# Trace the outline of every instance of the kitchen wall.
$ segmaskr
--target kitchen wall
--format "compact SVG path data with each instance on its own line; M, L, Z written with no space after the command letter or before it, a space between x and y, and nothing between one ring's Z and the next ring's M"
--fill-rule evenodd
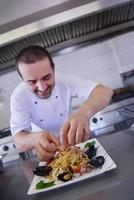
M91 79L98 82L102 83L114 88L122 87L123 85L120 75L122 73L134 69L134 58L133 54L134 50L134 32L132 31L112 38L112 39L105 40L90 46L86 46L71 52L67 52L70 50L66 49L63 54L54 57L54 61L56 66L56 70L64 75L65 74L73 74L81 77L85 79ZM9 106L10 102L10 96L15 87L19 84L21 80L16 71L12 71L0 76L0 116L0 130L9 127L10 110Z

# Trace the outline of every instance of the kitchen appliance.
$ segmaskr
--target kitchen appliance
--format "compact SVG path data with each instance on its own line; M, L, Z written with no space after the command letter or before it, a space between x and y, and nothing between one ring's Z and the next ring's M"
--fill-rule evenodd
M0 173L3 172L3 166L2 155L0 155Z
M10 128L6 128L8 129L5 129L1 131L0 132L0 154L2 157L2 162L5 163L13 160L20 159L19 152L17 151L14 143L13 140L11 133Z
M20 157L18 151L17 151L14 143L13 140L12 136L9 136L6 132L4 136L3 132L2 131L2 135L0 139L0 154L2 157L2 162L5 163L18 159L20 159ZM0 134L1 136L1 132ZM3 139L2 137L3 135Z
M17 150L13 140L13 138L11 134L10 128L7 128L1 131L0 132L0 153L1 161L3 164L10 163L8 162L16 160L18 159L23 160L30 159L31 156L33 156L32 152L28 151L30 152L20 152Z
M103 135L101 134L106 134L115 133L119 131L127 129L132 127L133 126L134 128L134 86L125 86L127 87L118 88L113 90L113 96L112 96L110 104L105 108L91 117L90 122L90 131L91 137L97 137ZM72 112L76 111L82 103L82 101L81 99L77 101L73 101L72 108Z
M119 131L124 130L131 127L131 126L134 122L134 92L132 97L132 94L131 97L121 100L121 95L119 95L119 102L116 96L116 98L117 102L112 103L104 109L92 117L90 121L90 128L92 137L96 137L101 135L102 134L106 134L113 133ZM124 94L123 97L124 99ZM114 95L113 98L114 100Z

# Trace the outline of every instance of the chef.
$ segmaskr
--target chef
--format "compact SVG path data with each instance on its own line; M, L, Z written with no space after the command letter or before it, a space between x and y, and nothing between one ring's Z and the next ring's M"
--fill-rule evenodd
M51 56L47 50L39 46L29 46L20 51L16 59L17 69L23 81L16 88L11 96L11 117L10 121L12 134L17 148L21 151L25 151L35 149L39 159L45 161L51 159L59 148L60 145L72 145L86 141L89 137L90 130L89 129L89 120L93 115L108 105L113 94L112 89L108 87L90 80L83 80L77 77L57 74L55 71L55 66ZM73 98L79 98L83 99L83 103L78 110L71 114L71 102Z

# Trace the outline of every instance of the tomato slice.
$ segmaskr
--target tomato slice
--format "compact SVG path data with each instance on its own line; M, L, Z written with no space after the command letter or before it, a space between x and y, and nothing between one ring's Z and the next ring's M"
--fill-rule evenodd
M80 173L81 169L81 167L76 165L72 165L74 166L71 166L73 173Z

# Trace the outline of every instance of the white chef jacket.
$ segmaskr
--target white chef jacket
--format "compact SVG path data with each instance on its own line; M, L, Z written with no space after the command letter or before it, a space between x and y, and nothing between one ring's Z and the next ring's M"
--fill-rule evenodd
M71 108L71 101L73 97L77 97L86 100L89 95L95 87L98 84L90 80L83 80L77 77L71 76L66 76L55 74L55 85L52 94L49 98L45 99L41 99L36 96L33 92L29 90L28 86L23 82L18 85L11 96L11 102L10 106L11 110L11 116L10 121L11 131L13 135L20 131L32 131L32 127L36 127L35 131L40 130L46 130L52 133L56 136L58 136L60 131L61 126L66 118L69 116Z

